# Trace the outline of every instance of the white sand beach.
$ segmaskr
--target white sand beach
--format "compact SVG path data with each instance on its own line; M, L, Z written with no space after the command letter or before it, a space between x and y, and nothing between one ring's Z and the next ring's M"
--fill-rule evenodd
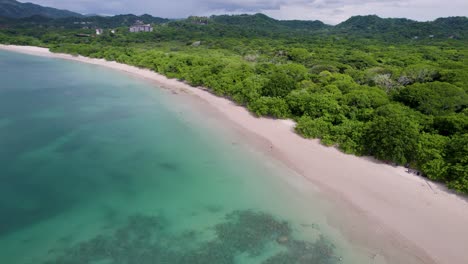
M200 105L201 111L207 111L219 117L220 122L227 122L237 130L249 144L280 161L313 183L326 198L334 202L340 210L336 213L338 217L330 217L330 222L345 234L347 238L359 247L369 248L373 263L417 263L468 264L468 198L454 194L441 185L406 172L404 167L395 167L377 162L371 159L344 154L334 148L322 146L318 141L305 139L293 132L294 122L287 120L277 120L253 117L246 109L224 98L218 97L202 88L195 88L177 80L167 78L155 72L101 59L91 59L85 57L51 53L47 48L0 45L0 50L4 50L77 61L107 67L153 81L162 87L176 91L185 91L180 95L192 98L196 105Z

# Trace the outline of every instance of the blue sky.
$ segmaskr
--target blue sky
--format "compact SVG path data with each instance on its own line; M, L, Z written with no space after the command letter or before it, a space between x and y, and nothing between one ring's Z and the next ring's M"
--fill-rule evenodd
M171 18L182 18L191 15L206 15L232 13L252 13L261 12L277 19L290 19L319 20L329 24L337 24L354 15L361 15L376 14L382 17L403 17L421 21L433 20L438 17L457 16L468 16L468 0L338 0L201 0L197 1L191 0L106 0L102 1L94 0L19 0L23 2L29 2L84 13L113 14L124 14L128 13L139 14L147 13L156 16Z

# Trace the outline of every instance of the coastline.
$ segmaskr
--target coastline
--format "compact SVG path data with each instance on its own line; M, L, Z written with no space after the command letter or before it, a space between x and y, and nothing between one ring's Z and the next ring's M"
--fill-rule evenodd
M347 235L352 240L370 247L388 249L382 256L401 261L395 263L466 263L468 257L465 252L468 241L468 202L463 198L451 193L444 187L413 175L407 174L403 167L394 167L363 158L347 155L335 149L320 145L317 140L304 139L292 131L294 124L289 121L253 117L245 108L236 105L227 99L218 97L205 90L192 87L174 79L169 79L155 72L101 59L91 59L85 57L51 53L47 48L0 45L0 50L4 50L29 54L77 61L107 67L152 81L163 87L177 91L182 91L200 104L204 111L214 112L220 118L232 124L250 143L261 151L277 159L319 187L320 192L343 208L338 214L347 216L343 220L330 219L331 222ZM387 263L378 261L377 253L372 253L376 263ZM395 252L394 248L405 252L405 256L399 257L400 252ZM413 261L408 262L409 255Z

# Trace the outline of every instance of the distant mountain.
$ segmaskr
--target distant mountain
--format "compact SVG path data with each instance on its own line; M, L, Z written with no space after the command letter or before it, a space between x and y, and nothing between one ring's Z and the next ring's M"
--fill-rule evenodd
M82 15L78 13L72 12L67 10L63 10L47 7L42 6L30 3L22 3L15 0L0 0L0 16L4 17L13 18L21 18L33 16L38 15L46 17L54 18L73 17L81 17Z
M245 14L241 15L225 15L211 16L211 20L217 23L223 24L243 26L270 26L275 24L276 20L263 14L258 13L260 14L250 15Z
M288 35L292 37L302 34L325 35L329 34L353 37L379 39L387 41L426 39L444 39L448 38L461 39L468 39L468 17L458 17L440 18L434 21L428 22L420 22L402 18L381 18L375 15L361 16L355 16L335 26L327 25L320 21L282 20L277 20L262 14L249 15L244 14L242 15L221 15L208 17L193 17L172 23L173 26L178 26L179 30L189 30L203 32L211 31L212 36L219 32L224 36L235 36L234 32L239 35L247 37L252 35L273 37L275 34ZM201 28L192 26L190 24L203 26Z
M244 14L240 15L215 15L208 17L201 17L193 16L186 19L175 20L168 22L168 27L186 37L197 39L205 37L247 38L254 37L296 37L302 34L310 36L310 33L328 29L330 27L319 21L283 21L274 19L263 14L255 14L253 15Z
M439 18L432 22L430 23L434 26L440 28L444 28L457 31L464 31L465 34L468 34L468 18L466 17L448 17L446 18Z
M402 18L381 18L375 15L369 15L365 16L354 16L343 22L337 25L336 28L340 29L355 30L369 31L376 30L385 30L389 27L400 26L408 26L415 22L411 20Z
M208 17L190 17L186 19L176 20L169 22L167 27L172 28L185 36L190 36L193 38L201 38L204 36L212 36L232 38L242 37L246 38L255 37L296 37L302 34L307 35L327 29L331 27L319 21L301 21L295 20L287 21L277 20L262 14L255 14L253 15L244 14L240 15L216 15Z
M277 20L260 13L259 14L249 15L228 15L212 16L211 19L213 22L221 24L232 25L250 28L260 28L264 29L268 28L281 29L308 30L317 30L332 27L327 25L320 21L312 21L290 20Z
M110 17L107 15L103 15L95 13L91 13L87 14L84 14L85 17L92 17L97 16L106 17Z
M101 27L108 28L127 27L139 20L145 23L154 24L165 24L185 36L190 36L195 39L204 36L235 37L251 37L258 36L269 37L286 36L290 37L321 36L333 35L337 37L378 39L391 42L424 39L468 39L468 17L455 17L441 18L428 22L420 22L402 18L381 18L375 15L361 16L355 16L335 26L327 25L320 21L284 20L277 20L263 14L245 15L220 15L208 17L190 17L185 19L173 20L147 15L138 16L130 14L111 16L86 16L53 18L43 15L36 15L14 19L10 18L3 18L0 11L0 27L30 28L34 27L76 29ZM7 2L17 2L13 0L0 0L0 4Z
M335 26L334 30L339 33L345 33L358 34L361 36L383 36L389 38L395 37L416 38L440 38L453 37L464 38L468 37L468 17L456 17L440 18L434 21L426 22L419 22L402 18L381 18L375 15L369 15L367 16L355 16Z
M59 27L67 29L80 29L85 27L90 28L109 28L126 27L132 25L138 20L144 23L155 24L160 24L169 22L171 20L162 18L145 15L139 16L128 14L129 15L106 16L86 16L74 17L52 18L40 15L35 15L33 16L15 19L9 18L2 18L0 15L0 23L10 27L23 28L29 28L37 26L40 26L44 28L50 27L55 28Z
M141 21L148 24L161 24L167 22L171 20L144 14L146 15L137 16L132 14L125 14L127 15L105 16L93 16L78 18L65 18L57 19L53 22L55 26L75 27L82 27L76 22L85 22L89 25L105 28L113 28L133 25L137 20Z

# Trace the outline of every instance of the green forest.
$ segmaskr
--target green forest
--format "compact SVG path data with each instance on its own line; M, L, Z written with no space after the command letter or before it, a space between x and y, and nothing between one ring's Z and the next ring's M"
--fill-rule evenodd
M439 19L432 22L419 22L403 19L384 19L374 16L354 17L336 26L325 25L319 21L278 21L261 14L229 16L192 17L182 20L169 20L147 17L128 16L54 19L36 17L21 19L0 19L0 43L49 47L53 51L109 60L150 69L170 77L186 81L191 85L208 87L215 95L226 97L247 108L255 115L276 118L291 118L297 122L296 132L307 138L319 138L324 145L336 147L349 154L371 156L390 164L403 165L420 172L429 179L445 183L450 188L462 193L468 192L468 18L462 17ZM137 18L153 25L155 31L146 33L129 33L128 28ZM95 36L95 27L104 27L104 34ZM81 25L83 21L90 21L85 28Z

